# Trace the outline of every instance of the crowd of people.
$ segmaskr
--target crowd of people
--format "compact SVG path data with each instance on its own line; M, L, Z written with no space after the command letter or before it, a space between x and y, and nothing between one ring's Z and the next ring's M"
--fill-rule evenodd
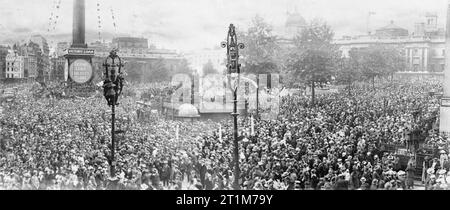
M146 190L157 189L224 190L233 189L233 126L230 118L220 122L205 121L183 122L161 118L151 122L137 120L138 98L122 97L117 112L117 130L122 131L116 134L116 152L114 162L110 159L111 135L111 121L106 103L101 96L87 99L76 98L56 100L45 98L37 99L24 94L18 96L14 103L4 105L5 113L1 120L0 189L67 189L90 190L99 189ZM433 127L423 131L428 134L423 145L439 150L441 154L428 157L418 165L414 155L408 156L407 164L403 164L399 156L393 151L385 151L382 145L391 145L408 148L407 132L417 128L423 129L424 119L433 119L439 104L438 96L427 93L433 90L441 90L440 83L433 81L412 81L383 84L376 89L356 87L349 96L347 91L318 96L313 107L308 97L296 95L282 97L278 120L253 120L244 116L239 116L239 132L244 138L239 144L240 188L256 190L344 190L382 190L415 189L415 179L421 179L426 189L449 189L450 179L450 165L445 137L439 135ZM115 163L115 175L111 176L110 166Z

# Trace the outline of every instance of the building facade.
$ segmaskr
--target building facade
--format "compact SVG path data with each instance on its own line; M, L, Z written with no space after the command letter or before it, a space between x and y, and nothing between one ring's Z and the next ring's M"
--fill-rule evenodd
M143 38L131 37L116 37L118 38L114 38L112 41L113 46L118 48L121 49L129 48L130 49L148 49L148 39Z
M5 72L6 74L6 56L8 55L10 48L6 46L0 46L0 80L4 79L6 77Z
M6 78L15 78L19 79L28 78L36 78L38 75L37 68L38 64L37 63L37 59L33 56L21 56L12 54L8 54L6 61L7 65L6 66Z
M164 61L167 70L171 70L179 68L185 58L180 54L173 50L149 48L147 39L128 37L123 38L115 38L112 43L104 43L96 42L89 45L90 48L94 49L95 53L95 57L93 59L93 66L96 71L96 77L94 81L101 79L101 75L103 74L103 65L105 58L109 56L111 50L118 47L119 53L118 53L124 63L134 63L143 71L149 71L157 63ZM126 64L125 69L128 68Z
M206 49L204 50L194 51L187 53L184 55L188 62L191 69L200 75L203 75L203 67L209 62L211 62L215 70L219 73L225 70L226 68L224 63L227 57L226 52L225 50L221 49Z
M50 80L55 81L64 81L65 79L65 69L66 71L67 60L63 57L54 57L50 59L51 61L51 65Z
M397 26L392 22L388 26L378 29L375 34L373 34L351 37L347 36L334 41L339 47L345 57L348 57L351 49L358 49L367 48L374 45L382 45L395 47L402 50L407 64L406 72L443 72L445 67L445 31L441 28L437 28L437 15L429 13L425 16L426 22L416 23L414 32L410 33L407 30Z
M67 42L61 42L57 43L57 44L55 52L57 58L58 57L63 57L66 53L67 55L67 51L70 47L70 44Z
M142 66L142 71L144 71L152 66L157 61L164 60L167 66L167 69L173 69L185 58L174 50L148 48L148 40L143 38L125 37L120 37L118 38L114 38L111 43L99 42L89 43L89 49L94 49L95 55L92 59L92 64L94 72L93 83L101 82L104 68L103 64L105 60L109 55L112 49L118 48L119 52L119 55L124 63L135 62ZM66 59L63 56L67 53L67 49L70 47L68 42L61 42L57 44L54 56L51 60L52 67L51 76L52 80L64 80L67 75Z
M6 57L5 67L5 78L18 78L16 79L31 78L45 80L49 78L50 70L51 67L50 62L49 54L50 52L49 47L45 38L39 35L31 37L27 43L19 44L18 43L13 46Z
M408 37L409 35L409 34L408 30L397 26L397 25L394 24L394 21L391 21L389 25L386 26L376 30L375 36L381 38L400 37Z

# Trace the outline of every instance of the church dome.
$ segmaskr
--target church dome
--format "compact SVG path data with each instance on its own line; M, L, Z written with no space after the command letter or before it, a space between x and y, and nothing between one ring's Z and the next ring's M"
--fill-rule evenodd
M376 35L380 37L398 37L407 36L409 35L408 30L400 27L394 24L394 21L391 21L389 25L386 26L376 30Z
M298 27L303 27L307 25L306 20L299 14L301 13L296 12L295 13L289 14L286 23L286 27L293 27L291 26Z
M187 118L191 118L200 117L199 113L196 107L191 104L182 104L178 109L178 117Z

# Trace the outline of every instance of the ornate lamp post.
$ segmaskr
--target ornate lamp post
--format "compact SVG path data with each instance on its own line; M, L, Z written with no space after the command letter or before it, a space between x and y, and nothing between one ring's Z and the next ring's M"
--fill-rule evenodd
M104 90L104 96L108 103L111 108L112 120L112 128L111 135L112 137L110 162L110 169L111 177L115 177L115 161L114 157L115 149L115 106L118 105L117 101L119 96L122 92L124 79L122 74L123 74L122 70L123 64L121 58L117 54L117 50L112 50L109 55L106 59L103 65L105 67L103 88Z
M237 95L237 91L239 87L240 77L240 69L241 65L239 63L239 49L244 49L245 45L237 42L237 38L234 25L230 24L228 33L227 38L227 42L222 42L222 48L227 48L227 77L230 88L233 93L233 99L234 107L232 115L234 119L234 128L233 132L234 136L234 162L235 166L234 173L234 181L233 186L235 190L240 190L239 181L240 175L239 162L238 133L237 116L239 115L237 109L237 104L238 100Z

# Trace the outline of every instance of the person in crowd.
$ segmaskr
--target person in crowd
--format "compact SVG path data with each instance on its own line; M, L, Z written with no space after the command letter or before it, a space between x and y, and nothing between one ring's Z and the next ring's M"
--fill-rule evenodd
M138 100L142 100L131 94L120 99L117 125L126 132L117 135L116 174L111 179L109 141L111 133L110 121L105 113L108 108L102 96L83 99L75 98L35 98L25 87L13 106L5 107L4 116L0 119L1 135L5 140L4 149L0 154L0 187L7 189L82 189L87 190L124 189L141 190L182 189L233 189L233 124L230 118L217 123L211 121L181 122L162 117L149 121L137 120ZM431 89L441 88L439 83L431 81L412 81L399 84L384 84L377 90L356 88L351 96L341 92L318 96L314 107L310 106L308 97L295 95L282 97L277 118L272 120L258 119L252 123L249 118L239 117L239 127L245 140L239 143L240 187L252 190L281 190L304 189L326 190L339 189L380 190L413 189L414 159L404 169L399 160L389 148L407 146L404 134L412 128L427 128L423 121L415 121L413 113L418 104L425 108L416 116L423 120L436 115L433 109L439 106L439 98L425 94ZM422 178L428 190L445 188L446 175L439 170L448 168L448 163L437 158L424 164L427 173ZM154 84L143 95L153 101L168 97L170 90L170 85ZM426 146L434 148L446 148L446 138L430 130L425 130L429 135L425 142ZM223 134L219 140L219 123ZM249 132L253 123L255 132ZM178 126L179 138L175 134ZM136 85L133 89L143 88Z

